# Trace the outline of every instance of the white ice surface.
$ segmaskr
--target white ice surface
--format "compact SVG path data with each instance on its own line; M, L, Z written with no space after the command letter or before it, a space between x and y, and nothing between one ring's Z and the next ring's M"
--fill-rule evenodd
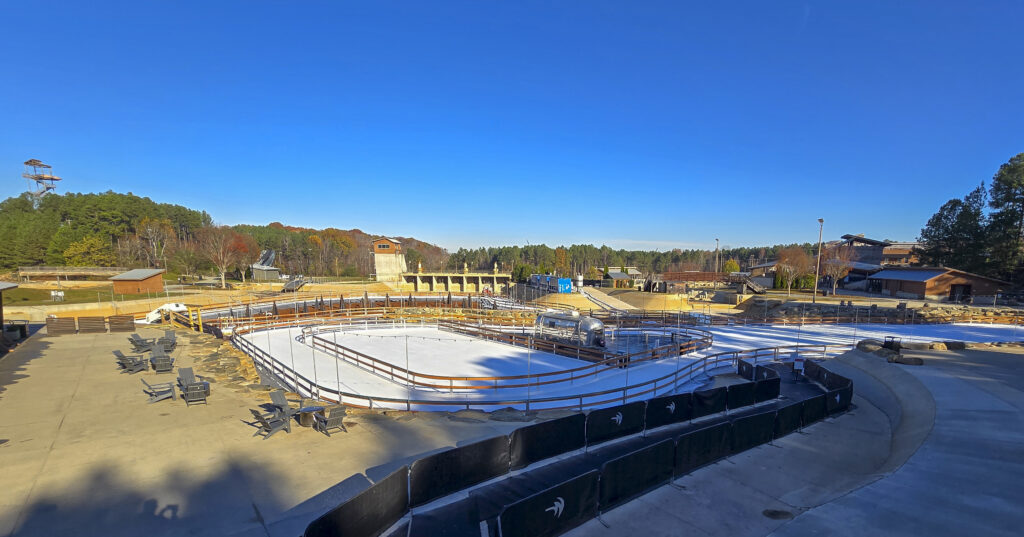
M299 328L252 332L242 337L265 350L283 365L316 382L319 386L367 396L417 400L474 401L520 400L573 395L620 388L672 373L678 365L675 358L630 367L626 370L615 369L581 380L547 386L453 393L438 389L410 388L333 357L298 340ZM319 336L400 367L405 367L407 335L409 370L446 376L508 376L562 370L585 366L588 362L537 351L527 353L524 349L425 327L412 327L328 332ZM951 325L834 325L710 327L715 342L711 348L679 359L678 364L719 352L798 344L850 344L865 338L881 339L888 335L903 337L903 342L945 340L978 342L1019 340L1014 327L1002 325L957 324ZM550 404L534 403L531 408L568 405L564 401ZM452 408L412 405L414 409L447 410ZM511 404L479 407L490 410L506 406L524 406ZM395 408L405 408L405 403L384 405ZM365 404L365 400L352 400L353 404ZM605 395L591 400L606 399L613 396Z

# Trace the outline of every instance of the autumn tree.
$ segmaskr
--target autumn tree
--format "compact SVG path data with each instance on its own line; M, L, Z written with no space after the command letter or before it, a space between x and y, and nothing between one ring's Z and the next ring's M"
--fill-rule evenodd
M850 246L846 245L828 249L823 255L821 267L822 273L831 279L832 289L833 296L835 294L838 282L842 278L846 277L852 267L852 254Z
M207 260L215 266L220 273L222 288L226 288L226 273L240 263L249 253L246 247L246 241L244 236L225 226L217 227L211 226L200 230L197 234L199 250Z
M143 217L136 226L136 232L145 246L145 250L150 266L158 267L162 266L166 267L166 255L168 245L176 239L176 235L172 222L166 218Z
M170 259L171 263L185 276L194 276L205 263L205 260L196 243L191 241L183 241L175 250Z
M739 263L734 259L729 259L724 263L722 271L725 273L732 273L740 271Z
M811 264L810 256L801 248L797 246L792 246L784 249L779 252L778 260L776 266L776 272L781 278L783 283L787 288L787 296L791 294L791 289L793 284L796 280L810 272Z

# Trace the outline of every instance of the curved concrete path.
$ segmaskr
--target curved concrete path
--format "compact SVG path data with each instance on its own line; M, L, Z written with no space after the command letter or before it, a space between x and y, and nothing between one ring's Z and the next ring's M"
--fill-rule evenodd
M788 536L823 534L960 536L965 535L1020 535L1024 520L1024 418L1024 356L1018 352L969 351L926 351L907 353L925 359L924 367L893 366L913 375L931 393L935 403L934 427L918 450L891 475L803 515L776 531L773 535Z
M856 350L828 363L828 368L853 379L855 394L852 411L806 428L803 434L794 434L705 468L602 515L607 526L595 519L565 535L747 535L751 536L858 535L1017 535L1024 524L1024 513L1019 506L1024 496L1024 429L1020 411L1024 405L1024 356L1019 350L914 352L926 360L923 367L894 365Z

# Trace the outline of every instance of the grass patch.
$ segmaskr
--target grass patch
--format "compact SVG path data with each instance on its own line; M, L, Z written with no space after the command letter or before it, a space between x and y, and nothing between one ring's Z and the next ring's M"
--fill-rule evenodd
M86 289L63 289L64 295L64 301L52 301L49 289L43 289L15 288L2 293L2 302L4 306L25 306L90 303L142 299L154 297L158 298L164 295L144 294L129 294L112 296L113 285Z

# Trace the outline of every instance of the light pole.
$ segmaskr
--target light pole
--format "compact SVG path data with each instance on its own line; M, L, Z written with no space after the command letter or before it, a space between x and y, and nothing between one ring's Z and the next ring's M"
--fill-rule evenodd
M719 257L719 238L715 238L716 244L715 257L716 255L715 264L714 288L717 289L718 285L718 279L719 275L718 274L720 270Z
M814 286L812 290L812 303L816 303L816 296L821 263L822 232L823 230L823 218L818 218L819 226L819 238L817 256L816 269L814 282Z

